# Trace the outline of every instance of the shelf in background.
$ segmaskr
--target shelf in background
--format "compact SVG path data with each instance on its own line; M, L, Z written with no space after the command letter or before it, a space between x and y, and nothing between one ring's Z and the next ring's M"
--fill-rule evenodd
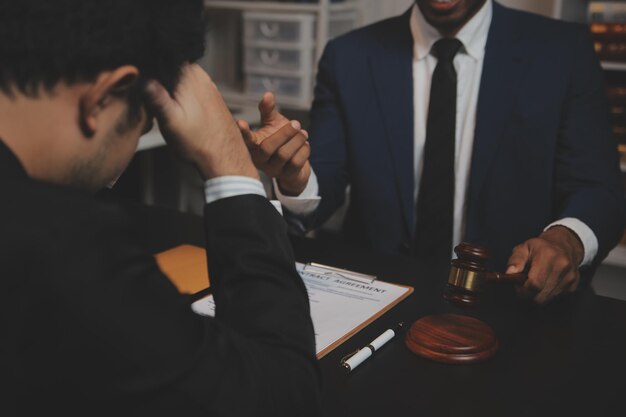
M626 71L626 62L605 61L602 61L602 65L603 69L607 70L618 71Z
M206 8L215 8L241 10L252 8L257 11L297 12L320 12L320 7L319 3L296 3L282 2L260 1L240 1L218 0L205 0L204 3ZM333 3L328 4L330 11L339 11L352 10L355 6L355 1L345 1L347 2Z

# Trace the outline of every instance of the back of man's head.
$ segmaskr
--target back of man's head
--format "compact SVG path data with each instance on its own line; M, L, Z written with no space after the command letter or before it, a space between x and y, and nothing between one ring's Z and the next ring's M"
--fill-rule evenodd
M204 27L202 15L203 0L0 0L0 93L7 95L18 93L35 97L43 87L48 90L60 82L69 84L92 80L101 72L125 65L132 65L138 68L141 79L156 79L171 91L176 84L182 63L192 62L201 57L204 51Z

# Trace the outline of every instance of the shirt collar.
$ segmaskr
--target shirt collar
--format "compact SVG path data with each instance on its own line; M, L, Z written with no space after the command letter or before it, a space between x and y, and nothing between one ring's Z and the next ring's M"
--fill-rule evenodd
M476 61L482 59L484 55L488 32L491 23L493 6L491 0L487 0L481 8L461 29L455 37L463 43L463 51ZM414 4L410 20L411 31L414 41L414 60L421 60L427 57L434 43L442 37L438 30L436 29L427 22L416 4Z

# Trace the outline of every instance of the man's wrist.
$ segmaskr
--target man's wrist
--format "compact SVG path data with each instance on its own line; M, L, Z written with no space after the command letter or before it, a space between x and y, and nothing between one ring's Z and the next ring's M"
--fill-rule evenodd
M584 257L580 265L581 266L586 265L590 265L596 257L598 250L598 240L592 229L585 223L579 219L574 217L564 217L553 222L544 228L544 231L555 226L562 226L570 230L580 241L583 247Z
M306 184L306 182L304 186L299 187L295 187L292 185L287 185L282 181L277 179L277 183L279 187L280 191L283 195L291 197L295 197L300 195L304 189Z
M215 158L214 155L208 154L200 155L193 163L203 179L205 181L220 177L229 176L242 176L252 178L256 180L261 180L258 172L246 152L245 156L241 156L238 158L236 154L232 157Z
M309 175L304 175L303 176L301 172L294 180L290 181L284 180L286 179L277 178L276 181L281 193L286 196L293 197L299 196L305 189L308 183Z
M260 181L246 176L221 176L205 181L204 185L205 197L205 202L208 204L221 199L247 194L255 194L264 197L266 197L265 189Z

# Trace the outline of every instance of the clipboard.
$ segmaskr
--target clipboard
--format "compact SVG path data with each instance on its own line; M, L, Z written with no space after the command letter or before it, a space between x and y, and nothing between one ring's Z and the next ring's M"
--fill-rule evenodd
M210 283L208 273L208 266L205 248L197 246L185 244L166 250L155 255L156 262L161 270L170 280L181 294L193 295L201 293L210 287Z
M316 356L320 359L410 295L414 287L395 284L379 280L373 276L330 266L313 263L306 264L296 263L296 268L305 283L309 297L311 309L311 316L315 330L316 348ZM203 248L191 245L181 245L155 255L158 265L182 294L205 295L210 284L207 267L206 254ZM198 315L213 316L215 307L212 295L206 295L191 303L191 307Z

